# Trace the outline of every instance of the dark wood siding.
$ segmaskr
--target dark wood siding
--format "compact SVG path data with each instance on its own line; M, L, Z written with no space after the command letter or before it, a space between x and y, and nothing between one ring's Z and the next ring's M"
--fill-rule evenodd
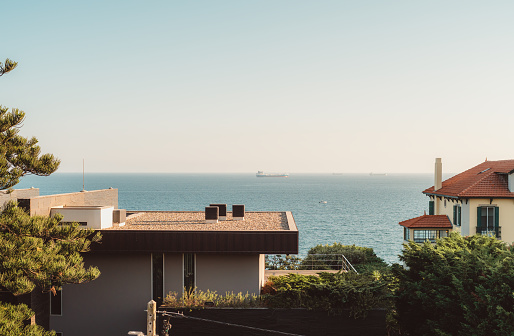
M298 231L173 231L141 230L102 230L102 241L98 244L91 245L91 252L157 252L170 253L174 252L183 253L248 253L271 254L298 254Z

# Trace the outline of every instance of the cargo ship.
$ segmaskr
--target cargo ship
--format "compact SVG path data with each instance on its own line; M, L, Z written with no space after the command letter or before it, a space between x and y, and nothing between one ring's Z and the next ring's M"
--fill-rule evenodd
M288 177L289 175L290 174L284 173L264 173L263 171L259 171L256 173L256 177Z

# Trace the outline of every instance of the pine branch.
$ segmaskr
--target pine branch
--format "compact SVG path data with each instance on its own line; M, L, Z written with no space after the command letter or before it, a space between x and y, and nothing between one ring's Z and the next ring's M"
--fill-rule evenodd
M16 67L18 63L11 60L7 58L4 65L0 61L0 76L1 76L11 71Z

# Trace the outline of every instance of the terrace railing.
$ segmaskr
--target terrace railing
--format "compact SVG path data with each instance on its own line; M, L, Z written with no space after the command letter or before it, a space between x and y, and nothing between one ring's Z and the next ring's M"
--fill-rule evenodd
M278 270L282 269L287 270L341 270L347 272L353 272L358 273L354 267L343 254L309 254L304 258L289 255L284 257L280 255L274 256L267 256L267 269Z
M494 235L496 238L501 239L501 226L495 227L493 229L482 227L477 226L476 228L476 232L477 234L488 235Z

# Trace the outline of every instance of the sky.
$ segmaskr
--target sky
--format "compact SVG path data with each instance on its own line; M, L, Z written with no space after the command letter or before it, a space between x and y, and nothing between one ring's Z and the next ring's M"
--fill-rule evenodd
M16 69L0 78L0 104L27 112L21 135L37 137L43 150L61 158L60 172L81 172L84 158L86 172L224 172L355 173L433 173L434 158L442 157L444 172L461 172L486 160L513 159L514 92L514 1L399 1L293 0L89 1L49 1L16 1L2 7L2 36L0 40L0 62L8 58L20 63Z

